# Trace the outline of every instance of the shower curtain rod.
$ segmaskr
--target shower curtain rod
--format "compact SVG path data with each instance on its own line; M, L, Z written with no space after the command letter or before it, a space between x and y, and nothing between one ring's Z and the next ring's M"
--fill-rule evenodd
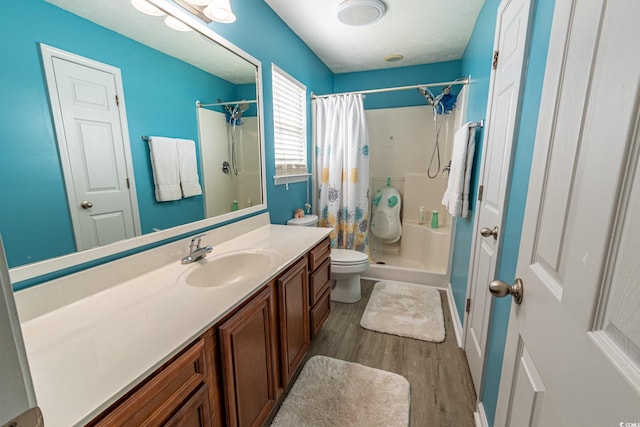
M196 101L196 108L207 107L217 106L232 105L245 103L246 104L250 104L257 103L257 100L242 100L240 101L221 102L219 103L204 104L199 101Z
M388 92L405 90L416 89L420 87L432 87L454 85L464 85L469 84L469 78L462 78L462 79L451 81L435 83L413 85L409 86L394 87L375 89L357 91L347 92L332 94L318 95L311 93L311 99L324 98L335 95L354 94L368 94Z

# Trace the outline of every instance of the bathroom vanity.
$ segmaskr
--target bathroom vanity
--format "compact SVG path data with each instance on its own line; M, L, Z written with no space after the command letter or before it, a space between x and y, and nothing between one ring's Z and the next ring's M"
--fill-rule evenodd
M317 335L330 310L328 229L271 225L267 213L209 231L202 243L213 246L213 250L206 258L186 266L179 263L188 250L188 238L18 292L16 299L37 398L47 426L92 425L230 425L260 425L274 413L287 387L297 375L313 338ZM202 277L211 278L210 285Z

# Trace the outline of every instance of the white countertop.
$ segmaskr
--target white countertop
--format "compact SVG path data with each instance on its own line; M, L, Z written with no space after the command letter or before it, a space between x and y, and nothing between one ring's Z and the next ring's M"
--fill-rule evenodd
M180 282L179 276L192 266L181 265L178 259L167 265L154 269L22 322L24 339L38 403L44 414L46 427L80 425L89 421L214 324L254 292L328 235L329 229L306 227L290 227L275 225L265 225L224 242L217 244L208 258L231 251L259 248L273 251L276 255L274 264L266 269L260 279L227 286L207 288L189 286ZM119 268L117 260L91 270L96 275L108 275ZM83 281L91 280L91 273L84 273ZM144 254L132 255L144 261ZM202 244L209 244L206 237Z

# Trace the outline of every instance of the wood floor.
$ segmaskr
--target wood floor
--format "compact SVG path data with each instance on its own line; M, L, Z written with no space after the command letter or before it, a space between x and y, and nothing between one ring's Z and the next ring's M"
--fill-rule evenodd
M324 355L396 373L406 377L410 384L411 404L410 427L465 426L473 426L476 397L467 362L463 351L458 348L445 294L441 292L446 332L446 337L444 343L434 343L366 330L359 325L360 321L375 282L362 280L362 300L355 304L344 304L332 302L331 313L322 330L309 353L309 357L317 354Z

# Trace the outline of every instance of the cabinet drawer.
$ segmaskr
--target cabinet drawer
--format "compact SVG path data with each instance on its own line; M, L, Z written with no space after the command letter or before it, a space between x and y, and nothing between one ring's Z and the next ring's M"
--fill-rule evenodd
M330 280L330 272L331 260L327 257L324 262L311 274L310 285L310 306L314 306L319 300L322 295L329 286Z
M200 338L197 342L151 377L147 382L123 400L117 403L106 415L90 425L103 426L128 426L157 425L164 424L180 410L189 397L201 384L205 383L206 373L204 341Z
M313 306L310 312L311 322L311 331L312 339L315 339L318 335L320 331L322 326L330 313L330 307L331 303L330 296L330 288L327 288L320 298L317 304Z
M330 241L328 237L326 239L314 247L309 253L309 263L310 271L314 271L327 259L329 259L331 250L330 245Z
M189 400L182 405L179 411L174 414L164 425L164 427L206 427L211 426L208 386L204 383L189 399Z

